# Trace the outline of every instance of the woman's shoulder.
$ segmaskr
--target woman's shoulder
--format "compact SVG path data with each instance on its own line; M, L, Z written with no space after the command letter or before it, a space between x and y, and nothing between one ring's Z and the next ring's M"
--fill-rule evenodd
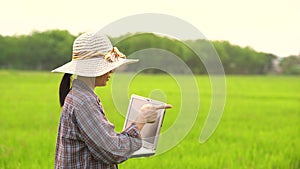
M66 100L71 101L74 105L78 105L79 106L85 104L90 104L97 103L97 97L93 94L84 90L71 89L69 93L66 98Z

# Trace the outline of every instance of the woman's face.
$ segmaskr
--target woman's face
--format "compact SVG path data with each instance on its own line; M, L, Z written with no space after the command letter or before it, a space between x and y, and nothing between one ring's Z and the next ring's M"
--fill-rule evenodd
M111 74L112 73L114 72L112 71L109 72L101 76L96 77L95 80L95 87L98 86L106 86L107 82L107 80L108 82Z

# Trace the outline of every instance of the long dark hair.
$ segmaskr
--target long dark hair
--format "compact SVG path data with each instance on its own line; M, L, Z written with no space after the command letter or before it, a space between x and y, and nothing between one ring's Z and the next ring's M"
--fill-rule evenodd
M62 107L64 104L65 99L70 90L71 82L71 78L72 74L67 73L66 72L62 78L59 89L59 96L60 106Z

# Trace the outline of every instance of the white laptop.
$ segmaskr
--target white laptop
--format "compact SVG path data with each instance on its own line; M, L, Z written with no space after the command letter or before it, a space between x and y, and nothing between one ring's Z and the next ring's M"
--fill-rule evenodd
M134 153L132 154L131 158L134 157L144 157L154 155L156 150L157 145L161 127L163 122L165 111L165 109L158 109L157 112L158 113L156 122L154 123L146 123L141 131L142 143L142 147ZM166 103L148 98L132 94L128 108L127 114L123 129L127 128L135 119L141 107L145 104L151 104L155 106L167 105L166 104Z

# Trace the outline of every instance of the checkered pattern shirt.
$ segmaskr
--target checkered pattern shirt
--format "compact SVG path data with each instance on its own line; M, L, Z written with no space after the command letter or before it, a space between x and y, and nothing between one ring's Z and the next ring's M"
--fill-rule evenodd
M141 137L136 125L134 124L127 128L122 133L117 133L114 131L114 127L106 118L102 107L100 101L95 93L83 82L79 80L74 80L72 88L65 100L60 119L56 145L55 168L67 168L78 169L76 168L84 169L88 168L107 169L113 169L117 168L117 164L127 160L130 155L141 147Z

